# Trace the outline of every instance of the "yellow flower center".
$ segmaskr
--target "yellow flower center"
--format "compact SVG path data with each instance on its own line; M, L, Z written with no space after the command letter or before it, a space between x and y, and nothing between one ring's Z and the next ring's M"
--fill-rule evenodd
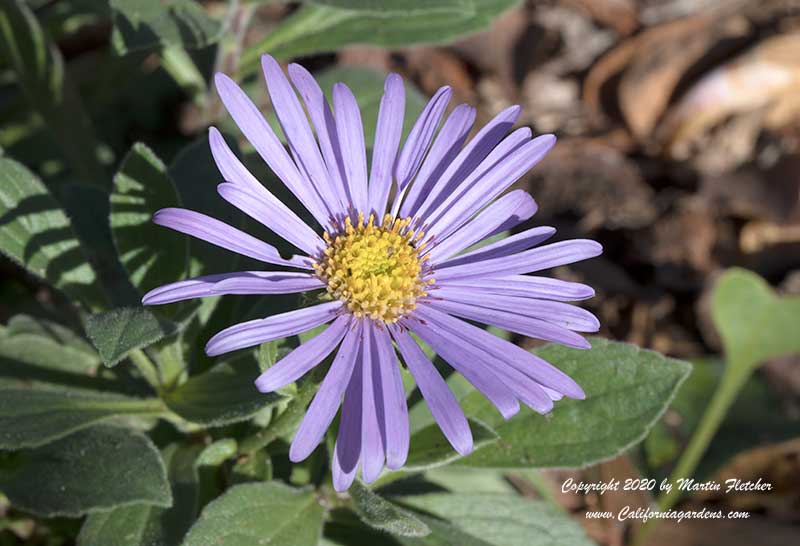
M343 231L335 235L323 234L328 247L314 266L318 276L327 283L327 290L330 295L343 301L351 312L356 316L393 323L415 308L417 299L426 295L425 289L433 280L422 280L423 263L427 257L419 257L425 244L416 245L425 234L409 229L411 218L394 220L388 213L379 226L374 223L374 214L364 223L364 216L360 212L356 226L347 217Z

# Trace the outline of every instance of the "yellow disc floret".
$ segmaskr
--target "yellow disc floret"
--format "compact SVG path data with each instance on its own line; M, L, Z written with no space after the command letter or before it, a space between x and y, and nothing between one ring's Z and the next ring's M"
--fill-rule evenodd
M426 257L420 257L424 244L415 245L423 237L423 233L409 229L411 218L394 220L388 213L380 225L375 225L373 214L365 223L363 214L359 214L356 226L347 218L341 232L334 235L324 234L327 247L314 266L319 277L326 282L328 294L345 302L348 310L356 316L393 323L415 308L417 299L427 294L424 288L434 280L423 280L423 265Z

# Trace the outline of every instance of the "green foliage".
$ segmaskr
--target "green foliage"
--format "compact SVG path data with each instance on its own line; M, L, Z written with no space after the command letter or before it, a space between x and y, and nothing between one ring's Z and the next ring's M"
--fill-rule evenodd
M85 327L88 335L104 362L108 366L114 366L127 356L131 351L151 345L166 336L174 334L178 330L178 325L160 317L146 308L138 307L136 308L118 308L111 311L92 315L86 319Z
M251 354L230 362L223 362L206 372L194 376L175 390L165 394L164 401L170 409L188 421L208 426L220 426L246 420L262 410L287 399L278 393L261 394L254 386L254 380L259 374L258 368Z
M323 510L313 491L306 489L294 489L277 482L241 484L233 487L206 507L185 538L182 546L208 546L214 544L224 544L228 546L250 546L258 543L291 544L295 546L315 546L321 533Z
M712 298L712 317L721 337L729 365L737 368L741 367L743 373L754 368L769 358L795 352L800 352L800 336L797 331L800 320L800 298L779 298L765 281L756 274L740 269L731 269L718 280Z
M120 415L156 414L163 408L159 400L138 399L101 393L91 394L83 392L63 390L37 390L17 388L0 389L0 449L15 449L40 446L73 433L103 420Z
M437 424L433 423L412 434L410 441L409 455L405 467L409 471L428 469L447 464L460 458L459 454L455 452ZM473 438L473 452L478 451L497 441L499 437L497 433L481 422L470 418L469 423Z
M722 340L725 354L726 366L721 378L690 440L674 468L670 477L673 481L694 476L703 456L730 408L756 368L769 358L800 351L800 338L797 334L797 325L800 321L800 297L788 298L779 298L765 281L756 274L742 269L733 268L727 271L719 278L712 294L712 318ZM671 508L680 498L681 490L675 488L658 499L662 509Z
M539 501L534 501L513 495L493 494L468 494L433 493L410 497L401 497L395 500L406 505L445 520L461 532L473 538L476 544L504 546L587 546L592 544L580 526L560 509ZM451 542L460 545L466 542Z
M205 10L195 0L110 0L113 24L112 42L117 53L121 54L163 46L178 45L191 49L207 46L217 41L220 37L223 30L220 24L209 17Z
M4 254L36 276L47 281L76 300L93 304L103 300L96 283L95 273L82 251L80 243L75 236L70 219L39 178L22 165L7 157L0 157L0 248Z
M357 513L363 522L372 527L396 535L412 537L420 537L430 534L430 530L426 524L413 514L384 499L369 489L359 481L355 481L351 487L350 491Z
M85 514L135 504L145 504L168 507L172 502L164 464L157 450L145 435L130 429L99 425L77 432L41 447L9 453L0 453L0 488L16 508L46 517L63 516L76 517Z
M485 29L495 17L519 3L519 0L463 0L464 9L453 12L442 10L438 2L429 10L424 8L428 3L414 2L419 9L404 15L392 12L378 13L345 9L323 5L306 5L287 18L281 26L243 54L241 69L245 75L257 70L260 54L267 53L285 59L330 51L352 44L368 44L386 47L404 47L420 43L442 43L451 41L460 36Z
M152 151L141 142L133 146L124 159L115 177L111 201L110 223L113 237L121 263L128 272L131 282L143 293L157 286L179 280L185 275L187 269L188 239L180 234L156 225L152 222L152 215L161 208L178 206L180 202L173 184L166 171L166 167ZM159 241L158 249L153 249L152 241Z
M666 358L655 352L643 350L633 345L593 338L591 350L579 350L553 344L538 350L537 354L574 378L586 392L586 400L561 400L550 415L542 416L525 407L511 420L503 422L493 407L477 391L461 401L468 414L492 426L500 437L499 441L463 459L462 464L487 467L581 467L615 456L643 439L667 407L678 388L691 371L687 362Z
M468 0L349 0L307 0L307 3L331 6L344 9L375 13L383 13L402 14L442 12L456 14L474 11L474 5Z
M162 457L167 468L173 499L172 507L168 508L145 504L137 504L121 507L108 511L92 513L86 519L77 538L77 546L144 546L149 545L178 546L197 515L199 495L199 482L196 461L201 448L197 446L183 447L173 444L162 450Z
M95 139L89 118L78 95L66 77L63 59L59 51L46 35L32 12L23 0L0 0L0 58L8 61L28 102L46 124L48 130L75 171L84 183L104 185L105 176L95 154Z
M696 473L700 479L708 479L737 453L759 445L784 441L800 435L800 423L790 415L782 405L780 398L770 389L762 377L754 374L743 386L738 394L737 403L732 405L697 469ZM674 462L682 452L683 444L697 427L708 403L719 384L725 369L725 363L719 358L692 359L692 373L681 386L670 407L671 418L669 425L664 418L651 430L643 445L649 466L657 471Z

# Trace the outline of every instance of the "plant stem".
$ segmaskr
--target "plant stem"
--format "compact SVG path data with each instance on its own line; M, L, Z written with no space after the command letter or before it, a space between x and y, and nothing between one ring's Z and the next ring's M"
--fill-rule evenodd
M677 487L679 480L691 478L709 445L724 419L728 410L735 400L739 392L756 367L745 362L730 362L726 367L719 384L715 392L689 442L669 478L672 489L660 495L658 502L659 510L666 511L674 507L681 498L683 491ZM636 546L646 544L647 539L661 520L657 519L652 519L641 527L633 543Z
M319 384L319 370L327 367L320 365L313 376L306 379L298 389L297 393L288 403L286 410L282 413L266 428L242 440L239 445L239 453L244 454L250 454L265 447L278 438L293 431L301 420L309 403L317 391Z
M191 97L195 104L202 105L205 96L206 86L206 81L198 69L193 60L186 50L179 46L168 46L163 49L161 55L161 64L164 69L187 94Z
M670 481L674 486L679 479L690 478L695 470L707 448L725 417L728 410L752 372L752 367L732 364L726 367L720 382L691 439L670 476ZM666 510L674 506L681 496L681 492L677 487L673 487L669 492L662 494L658 500L659 506L662 510Z
M145 380L158 392L160 391L160 380L158 371L155 365L145 353L142 349L137 349L130 352L129 357L133 363L140 372Z

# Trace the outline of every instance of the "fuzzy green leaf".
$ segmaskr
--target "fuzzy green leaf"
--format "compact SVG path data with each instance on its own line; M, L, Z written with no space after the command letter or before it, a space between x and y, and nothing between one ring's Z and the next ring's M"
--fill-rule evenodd
M370 490L359 481L355 481L349 490L354 502L356 511L362 521L371 527L396 535L414 537L426 536L431 533L429 527L413 514L399 507Z
M217 41L222 33L221 25L209 17L202 6L193 0L110 0L113 24L112 43L117 53L121 54L163 46L178 45L190 49L204 47Z
M152 414L160 411L164 408L159 400L151 399L140 399L100 393L92 394L83 391L53 390L37 390L21 388L0 389L0 449L16 449L39 446L63 437L101 421L123 414Z
M433 423L412 434L410 440L409 456L403 470L412 471L428 469L447 464L456 460L461 457L452 447L441 431L437 423ZM470 419L469 422L473 438L473 453L485 448L498 440L499 436L487 425L474 419Z
M535 501L507 494L433 493L422 495L398 498L398 502L445 520L460 531L494 546L589 546L593 544L579 525L560 509L541 501Z
M123 359L133 350L148 346L167 336L174 334L178 329L178 325L158 316L146 308L125 307L102 313L91 315L86 319L85 328L90 339L98 351L105 365L114 366Z
M369 44L390 48L407 46L420 43L446 43L464 35L486 29L494 18L519 3L519 0L464 0L464 8L454 13L438 8L415 11L407 14L366 12L322 5L307 5L298 10L286 19L279 27L260 42L250 47L242 57L242 73L250 73L256 71L261 53L269 53L282 59L286 59L335 50L350 44Z
M149 546L153 545L166 546L177 546L180 542L197 515L198 477L195 462L202 446L180 446L173 444L162 450L162 456L167 469L174 502L171 508L142 504L121 507L110 511L93 513L87 517L77 538L77 546Z
M290 544L294 546L316 546L321 533L323 514L323 509L317 500L314 491L294 489L277 482L241 484L233 487L206 507L185 538L182 546L209 546L219 544L227 546L251 546L255 544Z
M246 420L265 408L287 399L284 395L276 393L263 394L256 389L254 382L258 376L259 370L255 360L250 354L234 361L221 363L207 372L194 376L178 388L164 395L164 400L168 407L186 420L207 426L220 426Z
M89 513L134 504L149 504L165 507L171 506L172 501L165 467L157 449L145 435L134 430L98 425L75 433L38 448L0 453L0 488L15 508L46 517L64 516L76 517Z
M537 354L571 376L586 392L586 400L564 400L557 402L551 414L542 416L526 408L508 421L502 421L495 409L476 391L461 400L467 414L489 423L500 436L499 441L461 460L464 465L492 467L581 467L613 457L641 441L665 410L691 369L690 364L627 344L592 338L592 350L580 350L552 344L537 350Z

